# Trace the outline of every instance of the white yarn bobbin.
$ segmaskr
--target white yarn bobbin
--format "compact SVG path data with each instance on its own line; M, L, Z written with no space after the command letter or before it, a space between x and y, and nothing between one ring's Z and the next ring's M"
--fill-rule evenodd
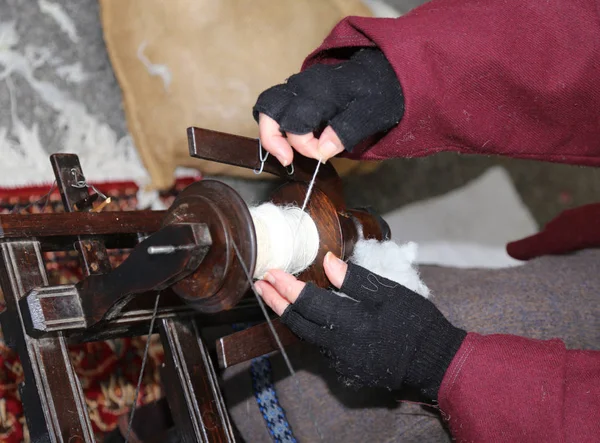
M300 273L313 263L317 256L319 248L319 237L317 228L311 217L299 208L294 206L280 207L271 203L267 203L250 209L255 228L257 240L257 260L253 277L260 280L269 269L279 269L292 274Z

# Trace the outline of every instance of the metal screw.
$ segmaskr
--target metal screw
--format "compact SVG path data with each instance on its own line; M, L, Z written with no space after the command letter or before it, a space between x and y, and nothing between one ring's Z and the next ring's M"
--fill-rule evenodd
M178 251L185 250L191 250L197 248L197 245L191 244L192 245L187 245L175 246L171 245L159 246L151 246L147 248L147 253L151 255L166 254L172 254Z

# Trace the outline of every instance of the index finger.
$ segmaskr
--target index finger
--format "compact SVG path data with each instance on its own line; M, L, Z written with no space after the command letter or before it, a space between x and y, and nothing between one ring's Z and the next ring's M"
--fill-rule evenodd
M276 289L271 286L268 282L264 281L257 281L255 284L255 288L261 297L264 301L277 315L281 316L290 304L283 296L278 293Z
M285 299L290 303L294 303L304 288L305 283L297 279L292 275L280 270L270 270L265 274L264 279L271 284L274 289Z
M270 117L261 113L259 116L259 135L261 143L265 150L277 158L282 165L287 167L293 161L293 150L285 137L281 134L278 123Z

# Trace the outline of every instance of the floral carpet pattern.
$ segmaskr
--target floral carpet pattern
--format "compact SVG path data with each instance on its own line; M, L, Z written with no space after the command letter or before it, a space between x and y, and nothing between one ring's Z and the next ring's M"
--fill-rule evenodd
M89 343L71 346L70 353L74 368L80 379L85 396L93 427L99 438L116 427L118 417L128 411L133 401L147 337L138 337ZM14 443L29 440L18 389L19 383L23 381L23 371L17 354L6 346L0 336L0 441ZM0 214L15 213L63 212L63 207L57 190L48 195L49 187L12 190L0 189ZM153 335L137 405L149 403L159 398L161 394L158 368L164 357L158 336ZM76 252L45 253L46 267L50 284L76 283L82 277ZM134 210L138 207L137 186L125 183L96 186L111 199L111 203L103 210ZM174 190L161 196L162 202L167 206L171 203L177 192L188 184L189 180L180 180ZM126 251L108 251L114 267L126 257Z

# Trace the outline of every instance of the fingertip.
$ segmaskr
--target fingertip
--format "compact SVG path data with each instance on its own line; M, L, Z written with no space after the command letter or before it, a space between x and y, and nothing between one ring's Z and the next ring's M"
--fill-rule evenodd
M328 278L333 285L339 289L342 285L344 281L347 272L348 266L344 261L337 257L332 252L328 252L325 257L323 264L325 272Z
M257 292L268 306L280 317L290 304L285 298L281 296L273 286L268 283L264 281L257 281L254 286Z
M318 145L319 141L312 133L302 134L302 135L286 133L287 139L291 146L302 155L306 157L315 159L319 159L320 155L318 149Z
M293 159L293 151L291 146L281 133L279 124L272 118L264 114L259 114L259 136L262 147L268 152L277 158L280 163L285 167L292 163Z
M272 284L276 283L275 282L275 278L270 272L266 272L263 277L263 281L264 280Z
M288 142L281 136L277 135L269 140L269 145L267 150L276 157L279 162L285 167L289 166L292 163L294 154L292 148Z
M293 150L286 147L286 148L282 149L283 153L281 154L276 155L276 157L282 165L282 166L286 167L290 165L292 163L293 159Z
M338 136L332 128L329 125L323 132L320 137L317 149L322 161L326 161L338 154L344 151L344 147L341 141Z
M298 280L292 275L281 270L276 269L270 270L265 274L265 278L276 291L290 303L294 303L304 288L305 283Z

